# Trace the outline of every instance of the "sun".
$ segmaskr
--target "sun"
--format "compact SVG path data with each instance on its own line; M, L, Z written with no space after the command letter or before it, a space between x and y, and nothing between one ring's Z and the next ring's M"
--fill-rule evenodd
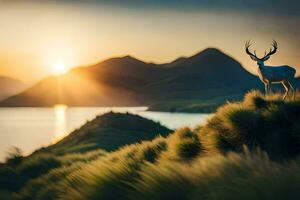
M68 70L68 69L63 61L59 61L59 62L54 63L53 68L53 74L56 75L61 75L67 72Z

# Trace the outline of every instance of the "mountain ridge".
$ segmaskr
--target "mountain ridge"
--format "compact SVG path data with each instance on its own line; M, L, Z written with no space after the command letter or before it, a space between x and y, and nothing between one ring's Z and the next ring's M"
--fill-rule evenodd
M5 76L0 76L0 100L4 99L12 95L16 94L24 89L25 89L26 85L21 81L17 79L11 77Z
M0 102L0 106L52 106L56 104L65 104L73 106L129 106L148 105L158 101L171 101L175 100L212 98L226 94L241 94L250 89L259 87L259 81L255 76L251 74L237 61L217 48L208 48L189 57L178 58L171 62L162 64L148 63L129 55L108 59L98 63L89 66L74 68L67 73L58 77L50 77L44 79L27 90L19 94Z

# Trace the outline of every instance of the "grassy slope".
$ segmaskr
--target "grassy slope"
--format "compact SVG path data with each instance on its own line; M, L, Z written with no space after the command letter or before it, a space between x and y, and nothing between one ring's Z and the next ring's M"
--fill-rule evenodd
M111 112L97 117L93 120L87 123L67 136L57 143L46 148L42 148L33 153L31 156L23 158L17 155L12 155L5 166L0 164L0 190L4 188L12 191L16 191L28 181L48 172L53 168L63 167L64 168L76 161L84 162L88 162L98 157L106 154L106 152L112 151L122 146L139 142L145 140L149 140L153 139L159 135L166 136L172 131L156 122L143 118L137 115L129 114L113 113Z
M160 199L164 200L173 199L187 200L210 199L300 199L300 144L300 127L298 122L300 115L300 98L294 101L283 101L275 96L265 98L259 93L253 92L245 96L244 102L234 103L229 103L219 108L214 117L205 125L192 130L188 128L181 129L166 137L157 137L156 139L123 147L111 153L105 153L100 150L89 151L88 153L71 153L63 155L43 154L37 154L19 164L14 168L6 167L6 173L0 171L0 176L11 176L5 180L15 181L13 177L23 173L28 170L32 173L40 172L39 177L31 174L31 179L22 185L20 190L12 195L14 199L120 199Z
M111 112L97 117L80 128L74 131L69 135L57 143L43 150L45 151L58 152L83 152L99 148L108 151L116 150L118 148L125 145L140 142L144 140L150 140L154 138L159 135L164 136L168 135L171 131L167 128L157 123L139 116L127 113L128 114L115 113Z

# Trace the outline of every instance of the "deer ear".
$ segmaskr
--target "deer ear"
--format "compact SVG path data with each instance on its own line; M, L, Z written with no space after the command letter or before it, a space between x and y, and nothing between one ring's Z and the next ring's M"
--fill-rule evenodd
M253 61L257 61L257 58L254 56L250 55L250 57Z
M270 57L271 56L268 56L264 58L263 61L267 61Z

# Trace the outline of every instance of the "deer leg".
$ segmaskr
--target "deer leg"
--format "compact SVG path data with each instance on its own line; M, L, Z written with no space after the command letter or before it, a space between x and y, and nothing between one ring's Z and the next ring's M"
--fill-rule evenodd
M266 97L268 94L268 90L269 88L268 83L265 83L265 93Z
M283 97L283 99L284 101L287 96L290 90L289 83L288 85L287 81L283 81L282 84L284 87L286 92L285 93Z
M271 83L269 83L268 86L268 92L271 96L272 92Z
M290 87L292 93L292 97L294 101L295 99L295 90L291 83L289 82L291 81L287 81L287 82Z

